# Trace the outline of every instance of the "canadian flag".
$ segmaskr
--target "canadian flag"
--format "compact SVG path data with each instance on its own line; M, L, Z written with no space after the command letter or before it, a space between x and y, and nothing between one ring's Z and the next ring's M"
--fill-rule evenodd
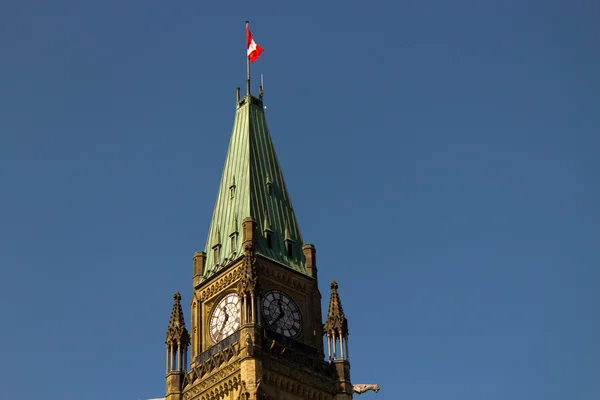
M247 55L249 59L250 62L253 62L257 60L260 56L263 50L260 46L256 44L248 27L246 27L247 50Z

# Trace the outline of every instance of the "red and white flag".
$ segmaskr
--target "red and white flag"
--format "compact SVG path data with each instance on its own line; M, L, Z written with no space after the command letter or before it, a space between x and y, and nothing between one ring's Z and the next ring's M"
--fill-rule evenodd
M247 55L249 59L250 62L253 62L257 60L260 56L263 50L260 46L256 44L248 27L246 27L247 50Z

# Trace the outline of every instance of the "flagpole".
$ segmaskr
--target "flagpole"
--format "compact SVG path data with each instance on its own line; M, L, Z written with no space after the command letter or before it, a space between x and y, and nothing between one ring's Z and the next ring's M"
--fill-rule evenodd
M247 81L246 83L247 95L250 95L250 62L249 57L247 53L248 49L248 42L247 44L248 38L249 22L250 21L246 20L246 52L247 72Z

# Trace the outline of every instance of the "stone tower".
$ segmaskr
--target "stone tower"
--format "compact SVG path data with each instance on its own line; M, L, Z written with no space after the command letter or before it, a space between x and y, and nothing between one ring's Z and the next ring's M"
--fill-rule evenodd
M354 391L350 376L350 364L348 356L348 323L341 306L337 283L332 283L328 317L323 325L315 246L304 243L267 126L262 101L262 88L258 97L248 94L242 98L238 87L236 99L236 113L228 150L204 251L196 252L193 257L193 292L190 304L190 335L186 329L180 304L181 296L177 292L166 339L167 365L166 400L303 399L336 400L351 399ZM186 361L189 346L189 367Z

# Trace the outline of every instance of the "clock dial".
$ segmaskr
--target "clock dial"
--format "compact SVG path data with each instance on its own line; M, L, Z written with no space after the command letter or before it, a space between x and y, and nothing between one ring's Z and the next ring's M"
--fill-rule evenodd
M261 308L265 323L273 330L288 337L296 338L302 330L302 317L298 307L294 301L283 292L276 290L272 290L265 293L263 296Z
M241 306L237 294L232 293L225 296L215 307L210 318L210 324L209 326L211 339L216 343L233 334L240 327L240 314Z

